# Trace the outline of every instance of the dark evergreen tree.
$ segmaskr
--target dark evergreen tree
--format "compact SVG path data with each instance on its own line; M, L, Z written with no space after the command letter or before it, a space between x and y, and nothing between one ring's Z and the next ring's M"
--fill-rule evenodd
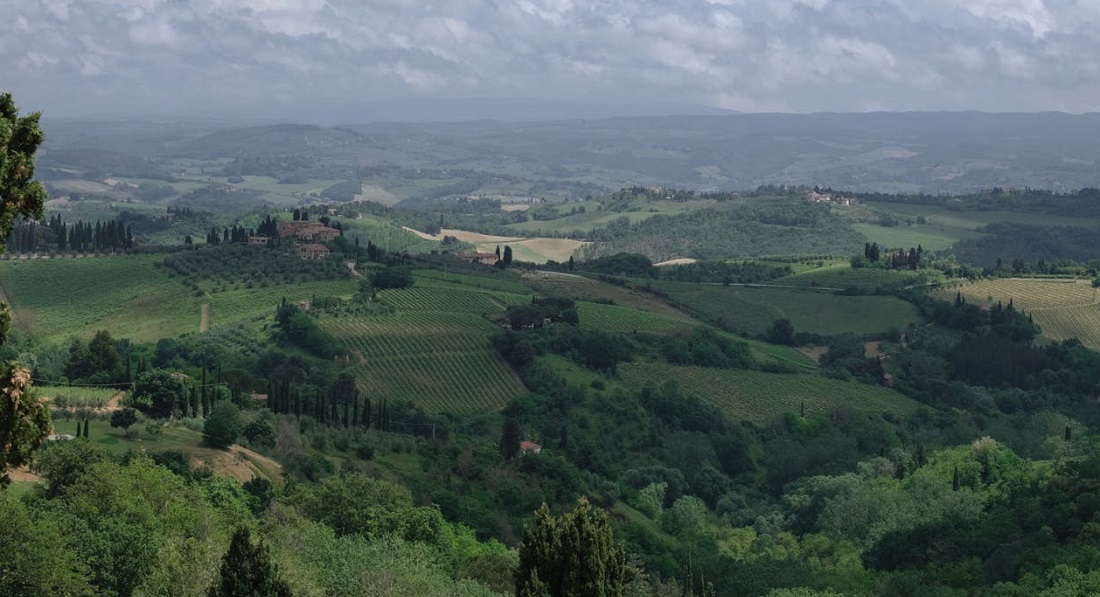
M582 498L575 509L560 518L553 517L545 503L535 514L534 525L526 528L519 549L519 565L515 573L516 595L548 595L554 597L580 595L596 597L621 596L628 572L624 547L614 540L611 526L606 514Z
M505 460L510 460L519 452L521 439L521 430L518 422L515 418L509 417L504 421L501 438L499 442L499 449L501 454Z
M279 577L277 569L270 559L267 548L262 542L253 546L248 528L241 527L234 533L229 548L222 561L219 578L209 591L209 597L290 597L290 587Z

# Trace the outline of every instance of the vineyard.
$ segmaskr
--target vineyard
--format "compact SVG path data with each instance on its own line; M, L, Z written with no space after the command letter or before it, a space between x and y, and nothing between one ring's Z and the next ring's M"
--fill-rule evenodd
M429 412L464 414L497 410L526 390L518 377L489 344L489 337L498 328L482 316L500 314L509 306L527 303L531 297L513 293L473 290L466 286L437 281L435 285L379 292L379 300L396 308L396 313L379 316L343 317L323 317L319 322L323 329L348 348L354 361L350 369L363 392L372 399L408 400Z
M1087 347L1100 350L1100 293L1087 282L1069 280L1019 279L986 279L959 287L944 289L938 292L937 296L945 300L954 300L957 294L969 303L988 308L996 303L1007 304L1011 300L1014 307L1029 314L1040 327L1044 336L1056 340L1077 338Z
M154 255L119 256L60 259L11 260L0 262L0 281L14 311L14 323L19 328L36 330L47 338L63 338L75 335L88 337L98 329L109 329L114 336L144 342L197 330L200 313L200 301L151 265L161 257Z
M806 416L821 416L839 408L870 413L912 414L916 409L917 403L889 389L810 375L792 374L772 374L754 371L675 366L661 363L636 362L619 365L619 371L624 380L637 388L648 384L658 387L668 381L674 381L683 393L714 404L731 418L759 423L765 423L786 413L798 414L804 405Z
M410 401L430 412L449 412L459 414L497 410L525 391L517 376L489 345L488 335L496 328L478 316L468 314L424 311L409 311L383 317L323 318L320 322L322 328L349 349L355 362L350 371L356 376L360 389L373 399L384 398Z
M120 391L116 389L72 386L54 386L42 385L35 388L40 395L49 399L50 406L54 408L101 408L107 405L108 401Z
M644 332L664 334L691 329L698 324L685 316L676 317L647 312L620 306L585 302L579 302L577 308L580 324L583 328L622 333Z
M209 304L209 325L211 329L233 324L252 317L273 315L276 307L284 298L292 303L324 296L350 297L358 291L358 282L354 280L328 280L283 286L259 287L248 289L229 290L213 294L206 300ZM193 321L193 332L198 330L198 318Z

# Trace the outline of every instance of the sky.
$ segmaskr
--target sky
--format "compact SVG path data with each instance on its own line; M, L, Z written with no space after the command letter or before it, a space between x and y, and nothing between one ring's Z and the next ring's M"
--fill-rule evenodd
M306 122L330 119L381 120L402 106L418 106L420 115L463 113L445 106L478 106L491 111L511 101L553 117L588 107L605 113L676 112L692 106L746 112L836 112L953 110L1090 112L1100 109L1100 0L409 0L0 0L0 90L12 91L21 107L57 117L156 115L275 118Z

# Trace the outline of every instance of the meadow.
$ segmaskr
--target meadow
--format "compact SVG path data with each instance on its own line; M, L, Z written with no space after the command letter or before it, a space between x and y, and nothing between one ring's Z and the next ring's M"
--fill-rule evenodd
M831 265L799 272L792 275L774 280L771 284L779 286L797 286L811 288L838 289L843 290L854 288L862 292L870 293L878 291L890 292L909 286L927 284L934 280L942 280L942 273L931 271L894 270L875 268L852 268L848 263L841 265Z
M889 412L904 415L913 413L918 406L916 402L886 388L804 374L772 374L755 371L678 366L661 363L633 362L619 365L619 374L629 384L636 387L648 385L658 387L669 381L675 382L684 394L712 403L732 418L762 424L788 413L799 414L804 406L806 416L822 416L838 409L847 409L860 412L877 413Z
M751 286L730 286L660 282L653 285L671 298L723 328L755 335L764 333L776 319L786 318L791 321L796 331L824 335L833 335L848 332L867 335L883 334L893 328L902 329L911 323L920 323L921 319L915 306L901 299L890 296L849 296L823 291Z

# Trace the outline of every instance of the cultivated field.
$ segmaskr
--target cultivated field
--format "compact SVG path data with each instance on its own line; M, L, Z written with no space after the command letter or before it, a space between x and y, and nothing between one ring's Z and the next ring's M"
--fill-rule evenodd
M688 330L700 324L685 316L672 316L648 312L621 306L586 302L578 302L577 307L580 324L583 328L614 332L644 332L664 334Z
M323 317L318 321L322 328L349 349L355 362L350 370L356 377L360 389L373 400L384 398L410 401L430 412L449 412L459 414L497 410L525 391L518 377L489 344L489 338L498 328L483 316L502 313L507 306L530 302L530 296L496 291L478 291L462 285L449 285L435 279L435 285L380 292L380 300L396 309L395 313L381 316Z
M271 315L282 298L294 302L319 296L349 296L357 291L358 280L334 280L238 289L198 297L177 278L170 278L164 270L153 266L163 255L116 255L100 257L0 261L0 283L15 313L14 322L18 328L36 331L47 339L74 336L90 337L96 330L107 329L115 338L127 338L136 342L150 342L200 330L202 305L207 304L209 330L255 317Z
M15 315L14 322L17 327L36 330L45 337L89 336L99 329L109 329L114 337L146 342L198 330L200 318L200 301L178 282L152 266L161 256L155 255L114 256L56 259L10 260L0 262L0 284L10 301Z
M439 235L432 235L406 227L404 229L425 240L440 241L446 236L452 236L463 242L473 244L478 252L493 253L497 247L507 245L512 248L514 260L536 263L544 263L548 261L566 262L575 251L586 243L572 239L546 238L539 237L529 238L520 236L512 237L490 235L454 229L442 229Z
M635 362L620 364L618 373L630 384L638 387L649 384L659 387L667 381L674 381L684 394L696 397L716 405L732 418L757 423L764 423L786 413L798 414L804 404L806 416L819 416L837 409L848 409L859 412L909 414L916 410L919 404L889 389L803 374L772 374L754 371L675 366L661 363Z
M1074 280L1018 279L985 279L961 286L943 289L937 292L938 298L953 301L958 293L969 303L988 308L998 303L1006 304L1011 300L1015 308L1029 314L1040 327L1044 336L1056 340L1076 338L1089 347L1100 351L1100 292L1087 281Z

